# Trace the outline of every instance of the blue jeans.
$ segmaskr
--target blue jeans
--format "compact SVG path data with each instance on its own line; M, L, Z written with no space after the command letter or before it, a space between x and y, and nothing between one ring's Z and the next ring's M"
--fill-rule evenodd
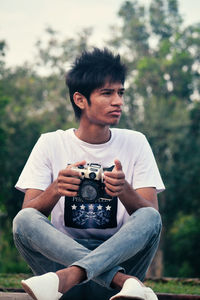
M131 215L127 222L120 228L120 230L107 240L81 239L73 239L55 228L48 219L41 213L35 209L31 208L25 208L18 213L13 222L13 231L15 244L19 251L33 271L37 275L49 272L56 272L57 270L65 268L71 265L75 265L84 268L87 274L87 281L91 281L109 289L113 278L118 271L121 271L134 276L143 281L148 268L158 247L161 229L161 220L159 212L153 208L149 207L139 209Z

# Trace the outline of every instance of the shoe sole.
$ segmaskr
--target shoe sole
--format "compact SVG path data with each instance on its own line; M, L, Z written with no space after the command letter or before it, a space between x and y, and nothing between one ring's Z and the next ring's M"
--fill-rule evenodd
M23 282L21 283L23 288L26 292L28 294L35 300L38 300L38 298L36 298L35 294L33 292L26 283Z

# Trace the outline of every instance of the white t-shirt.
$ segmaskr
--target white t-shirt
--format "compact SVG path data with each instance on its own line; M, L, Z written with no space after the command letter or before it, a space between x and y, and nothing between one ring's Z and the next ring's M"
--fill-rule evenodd
M22 191L32 188L33 189L45 190L57 177L60 170L65 169L67 165L84 160L88 163L96 163L102 165L103 168L111 167L114 163L114 159L120 159L126 179L132 186L135 189L146 187L155 187L158 193L165 189L150 146L145 137L142 133L135 131L123 129L111 129L111 137L109 141L103 144L90 144L83 141L76 137L73 127L65 131L59 130L41 135L33 149L27 162L16 184L16 188ZM107 239L117 231L129 217L123 204L116 198L109 202L84 203L76 200L76 198L66 199L62 196L52 211L51 220L55 227L66 234L74 238L92 238Z

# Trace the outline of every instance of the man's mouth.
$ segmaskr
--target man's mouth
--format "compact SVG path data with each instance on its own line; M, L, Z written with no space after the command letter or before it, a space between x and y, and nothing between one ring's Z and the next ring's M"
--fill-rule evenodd
M122 110L116 110L109 112L110 115L115 116L121 116Z

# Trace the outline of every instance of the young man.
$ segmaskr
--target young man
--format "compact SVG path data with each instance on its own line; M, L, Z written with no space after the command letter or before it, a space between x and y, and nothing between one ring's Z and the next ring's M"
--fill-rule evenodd
M72 299L73 292L82 287L90 285L90 292L94 286L97 294L94 298L98 299L99 291L107 291L103 300L113 295L112 299L158 299L152 290L141 283L157 249L161 228L161 220L158 210L157 193L165 189L150 147L144 135L138 132L124 129L110 129L110 125L117 125L120 119L123 103L124 85L126 69L120 60L119 55L115 56L106 49L102 50L96 48L90 52L85 52L77 59L66 77L72 103L76 116L79 120L79 129L60 130L42 135L35 146L16 185L17 188L25 192L23 208L15 218L13 228L15 244L33 271L36 276L21 282L24 288L35 300L58 300L65 292L65 297ZM75 299L90 299L90 294L83 298L80 293ZM51 222L47 219L51 213Z

